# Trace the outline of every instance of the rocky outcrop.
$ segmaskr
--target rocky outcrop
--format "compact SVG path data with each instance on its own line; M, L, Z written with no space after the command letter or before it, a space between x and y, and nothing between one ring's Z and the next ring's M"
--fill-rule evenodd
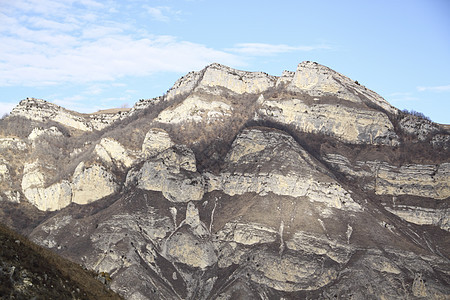
M410 195L437 199L442 200L450 197L450 183L448 179L450 171L450 163L445 163L434 165L409 164L396 167L380 161L357 161L353 164L343 155L330 153L325 155L324 158L333 168L344 174L350 179L365 182L364 188L375 191L379 195L391 195L395 196L402 195Z
M186 122L202 122L207 124L216 121L223 121L224 118L228 118L232 116L232 110L231 106L223 102L217 101L206 101L197 96L190 96L179 105L174 108L168 108L160 113L157 119L159 122L164 123L176 124Z
M399 121L399 125L401 129L408 134L414 135L421 141L425 140L433 133L439 131L439 126L428 120L412 115L408 114Z
M166 96L169 100L174 98L175 96L188 94L192 92L198 84L198 83L202 76L202 72L198 72L190 72L176 81L174 85L167 91L167 95Z
M24 168L24 174L22 180L22 190L27 200L40 210L47 211L52 211L59 210L67 206L71 203L86 204L117 192L119 187L115 182L113 176L102 167L95 165L89 168L85 168L82 162L76 169L71 182L66 179L50 185L46 185L45 170L38 161L26 164Z
M385 209L392 213L409 222L420 225L432 225L437 226L443 229L443 230L450 231L450 211L448 208L442 209L438 209L424 208L416 206L398 205L394 207L385 207Z
M442 148L445 150L446 150L450 149L450 134L437 134L432 138L431 143L434 148Z
M236 70L219 64L212 64L205 68L204 73L198 85L198 88L212 88L223 87L235 93L240 94L251 93L253 94L262 92L274 86L276 82L276 77L262 72L249 72Z
M289 90L302 92L305 91L312 96L320 97L322 96L331 95L334 97L356 103L364 103L370 106L375 105L392 114L397 114L398 110L376 93L362 86L358 83L343 75L327 67L311 61L306 61L299 64L292 80L288 87Z
M355 210L359 210L359 205L353 200L348 192L344 189L332 178L320 171L321 165L295 142L293 138L284 132L262 128L245 129L234 141L231 150L227 156L226 161L227 166L220 175L206 174L208 185L208 191L220 190L229 195L241 195L245 193L256 193L263 196L270 193L294 197L305 197L310 201L322 202L334 208ZM246 170L255 170L250 173Z
M404 165L397 168L388 165L380 164L379 168L375 171L377 172L375 192L380 195L386 194L393 195L412 195L437 199L442 200L450 197L450 163L443 163L439 165Z
M149 99L141 99L136 102L129 112L129 116L132 116L141 111L147 108L155 105L159 103L165 99L165 97L164 96L160 96L158 97L157 97Z
M28 149L28 144L22 140L18 138L0 138L0 150L3 151L9 151L7 150L14 151L24 151Z
M84 163L80 163L77 167L73 175L72 182L72 202L79 204L87 204L118 192L120 186L116 182L113 175L106 170L103 166L95 165L89 167L85 167Z
M72 189L70 183L65 180L61 182L46 186L45 169L38 161L31 163L25 164L24 169L24 174L22 180L22 190L27 200L36 207L41 210L52 210L50 211L58 210L65 207L71 203L72 197Z
M28 137L29 140L33 141L44 135L53 136L57 137L58 136L62 136L62 134L60 130L57 127L53 126L47 129L37 127L33 129L33 130Z
M6 190L8 191L3 191L3 195L0 195L0 201L5 201L13 203L20 203L21 197L21 195L19 191L14 191Z
M9 186L11 183L11 178L9 168L7 164L3 161L0 161L0 186L5 185Z
M68 111L54 104L41 99L29 98L21 101L11 112L11 116L20 116L28 119L37 121L42 122L54 121L79 130L86 131L92 131L92 125L86 120L80 114Z
M180 225L165 241L162 247L162 255L170 261L184 264L194 268L198 268L205 269L213 265L217 262L217 258L214 247L209 238L209 232L204 223L200 221L198 210L193 202L189 202L186 211L186 218Z
M167 149L155 156L148 158L139 169L132 169L127 176L127 185L135 185L140 189L156 191L160 191L167 200L174 202L185 202L194 201L202 199L204 192L204 182L203 177L197 172L194 152L185 146L174 146Z
M107 113L98 112L93 114L89 114L85 116L88 120L94 130L102 130L113 124L115 122L126 118L130 115L128 109L120 110L122 109L117 109L116 108L117 112L113 112Z
M372 109L352 108L341 105L313 103L309 104L305 101L300 99L289 99L283 100L277 99L272 101L268 100L264 101L258 111L256 119L269 120L279 123L291 126L297 130L304 132L329 135L345 142L356 144L381 144L393 146L399 144L393 125L384 113Z
M53 121L82 131L102 130L116 121L123 119L128 116L128 112L122 112L102 114L85 115L67 110L59 106L41 99L31 98L24 99L11 111L11 116L20 116L32 120L43 122Z
M95 152L103 162L107 165L112 166L116 166L120 168L130 168L136 158L131 151L124 148L120 143L115 140L111 138L102 138L99 143L95 147Z
M147 157L151 157L156 155L173 146L174 144L169 135L165 130L157 128L152 128L147 132L142 145L141 150L143 156Z

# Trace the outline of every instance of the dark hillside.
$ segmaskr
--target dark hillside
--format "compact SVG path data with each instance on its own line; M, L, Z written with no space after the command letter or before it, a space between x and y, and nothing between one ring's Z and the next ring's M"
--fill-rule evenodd
M98 275L84 269L79 265L62 258L50 251L34 244L22 236L14 232L0 223L0 299L122 299L110 290L101 282L97 279Z

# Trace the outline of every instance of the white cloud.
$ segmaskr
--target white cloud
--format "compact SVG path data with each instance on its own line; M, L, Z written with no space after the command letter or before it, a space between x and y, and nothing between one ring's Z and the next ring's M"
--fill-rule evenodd
M241 43L235 45L234 48L227 49L229 51L247 55L262 56L278 54L283 53L299 51L309 51L318 50L331 49L332 48L326 45L304 46L291 46L283 44L279 44L273 45L275 44L257 43Z
M132 24L117 21L111 16L104 16L100 3L89 0L65 0L59 1L43 0L43 5L50 8L44 13L36 0L23 0L11 5L0 16L0 20L4 20L0 33L0 86L36 86L66 83L89 83L103 81L110 81L127 76L141 76L163 71L184 72L199 69L212 62L220 62L225 64L242 66L244 62L237 55L210 48L200 44L181 41L171 36L154 36ZM159 7L154 10L174 15L178 13L167 7ZM23 17L23 12L33 12L33 17L29 18ZM79 5L83 6L90 5L88 10L78 9ZM95 24L85 18L86 16L95 21Z
M158 21L167 22L170 20L168 16L164 15L163 10L166 10L162 7L146 7L148 13L153 19Z
M420 99L414 96L413 93L409 92L396 92L388 95L388 98L390 102L404 102L415 101L420 100Z
M181 13L182 12L173 10L171 7L164 6L152 7L145 5L144 8L150 16L153 19L157 21L164 22L168 22L174 17L176 17L181 14Z
M417 90L421 92L427 91L436 92L445 92L450 91L450 85L445 85L441 86L421 86L417 87Z

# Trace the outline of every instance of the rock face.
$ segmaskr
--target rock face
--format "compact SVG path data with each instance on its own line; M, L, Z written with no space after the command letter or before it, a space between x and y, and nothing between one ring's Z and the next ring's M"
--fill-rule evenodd
M27 200L39 209L52 211L59 210L67 206L73 202L79 204L86 204L110 195L117 192L119 187L114 181L113 176L102 167L95 165L86 169L81 162L75 171L71 182L66 180L47 186L45 178L44 169L37 161L24 166L24 173L22 181L22 190Z
M269 119L283 124L290 125L303 132L324 134L333 136L345 142L352 143L356 143L398 145L398 138L393 129L393 126L386 115L384 113L373 110L332 105L333 104L309 104L305 101L300 99L288 99L280 101L278 99L275 101L264 101L261 107L258 111L258 115L257 119Z
M189 202L186 209L186 218L174 232L165 241L162 248L162 255L172 262L182 263L191 266L191 267L205 269L217 263L217 258L214 247L209 238L209 232L207 229L205 224L200 221L198 210L193 202Z
M95 147L95 153L100 157L102 161L111 166L116 166L124 168L128 168L132 165L134 160L133 155L130 151L126 149L119 143L115 140L110 138L103 138Z
M174 146L163 151L157 155L147 159L140 169L134 169L130 171L127 177L127 184L130 185L136 184L137 187L141 189L162 192L165 198L173 202L185 202L201 200L204 194L204 182L203 178L197 171L195 157L194 153L189 149L183 146Z
M429 197L435 199L442 200L450 197L449 163L444 163L436 165L409 164L396 167L380 161L357 161L353 165L345 156L337 154L328 154L325 158L332 166L350 178L367 181L365 188L371 190L380 195L391 195L395 196L402 195L410 195L424 197Z
M414 206L398 205L393 208L387 207L385 209L392 213L409 222L420 225L432 225L437 226L443 229L443 230L450 231L450 212L448 208L444 209L430 209Z
M334 71L327 67L314 62L307 61L299 64L291 82L288 88L297 91L304 91L313 96L333 95L345 100L356 103L367 102L377 105L386 111L393 114L397 114L397 109L392 106L385 100L375 93L359 85L359 84L345 76Z
M444 163L439 165L404 165L399 168L395 168L391 166L381 165L378 170L375 192L378 194L401 195L413 195L432 198L442 200L450 197L450 163Z
M285 71L280 77L258 72L246 72L215 64L182 77L164 96L138 101L130 112L114 110L88 115L71 112L43 100L29 99L21 102L12 113L35 121L25 123L19 118L5 118L0 124L0 164L0 217L28 235L34 241L104 276L102 280L126 299L444 299L450 298L449 235L450 166L447 127L399 111L374 92L347 77L316 63L302 62L295 72ZM15 123L33 124L21 131L10 130ZM54 127L46 121L61 122ZM109 129L118 120L124 120Z
M157 128L151 128L147 133L145 137L144 141L142 145L142 154L145 156L151 157L156 155L173 146L174 144L167 132L161 129Z
M232 91L233 92L238 94L253 93L260 93L274 86L276 82L276 77L267 74L262 72L248 72L236 70L230 68L219 64L212 64L206 68L199 84L199 88L211 88L222 87Z
M342 188L335 180L316 169L318 163L303 149L296 143L292 137L281 131L268 131L263 128L255 128L250 130L245 130L234 141L231 151L226 158L227 167L219 177L213 176L209 177L209 191L220 190L231 196L247 193L256 193L263 196L270 193L294 197L305 197L311 201L322 202L331 207L359 210L359 205L352 200L349 193ZM247 173L246 170L258 170L258 172Z
M72 191L70 183L66 181L63 181L46 187L45 170L39 162L35 160L35 162L24 165L24 174L22 180L22 190L27 200L36 207L41 210L58 210L70 204L72 197Z
M53 121L82 131L102 130L116 121L124 118L129 114L121 112L113 114L99 114L85 115L67 110L59 106L41 99L29 98L21 101L11 112L11 116L20 116L32 120L43 122Z
M207 119L207 123L216 121L217 120L223 120L224 117L230 117L232 113L232 108L226 103L218 101L209 101L207 102L196 96L190 96L181 104L175 108L162 111L158 117L158 121L162 123L167 123L174 124L191 121L196 122L201 122Z
M410 115L405 116L407 117L402 118L399 125L402 130L409 134L416 135L419 140L423 141L434 132L439 131L439 127L435 124L428 120L423 119L416 116Z
M115 193L118 191L119 187L115 181L113 175L108 172L104 167L96 165L86 168L82 162L77 167L73 175L72 184L72 202L79 204L86 204L110 195Z

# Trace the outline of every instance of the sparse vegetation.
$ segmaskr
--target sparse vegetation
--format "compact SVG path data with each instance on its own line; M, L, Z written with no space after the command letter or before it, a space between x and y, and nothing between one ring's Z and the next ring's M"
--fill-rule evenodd
M122 299L110 290L106 286L94 277L99 276L94 272L83 269L80 265L67 260L60 257L51 251L43 248L31 242L24 237L14 232L0 223L0 299Z
M413 110L412 110L405 109L401 111L405 114L408 114L414 116L430 121L432 120L427 116L420 112Z

